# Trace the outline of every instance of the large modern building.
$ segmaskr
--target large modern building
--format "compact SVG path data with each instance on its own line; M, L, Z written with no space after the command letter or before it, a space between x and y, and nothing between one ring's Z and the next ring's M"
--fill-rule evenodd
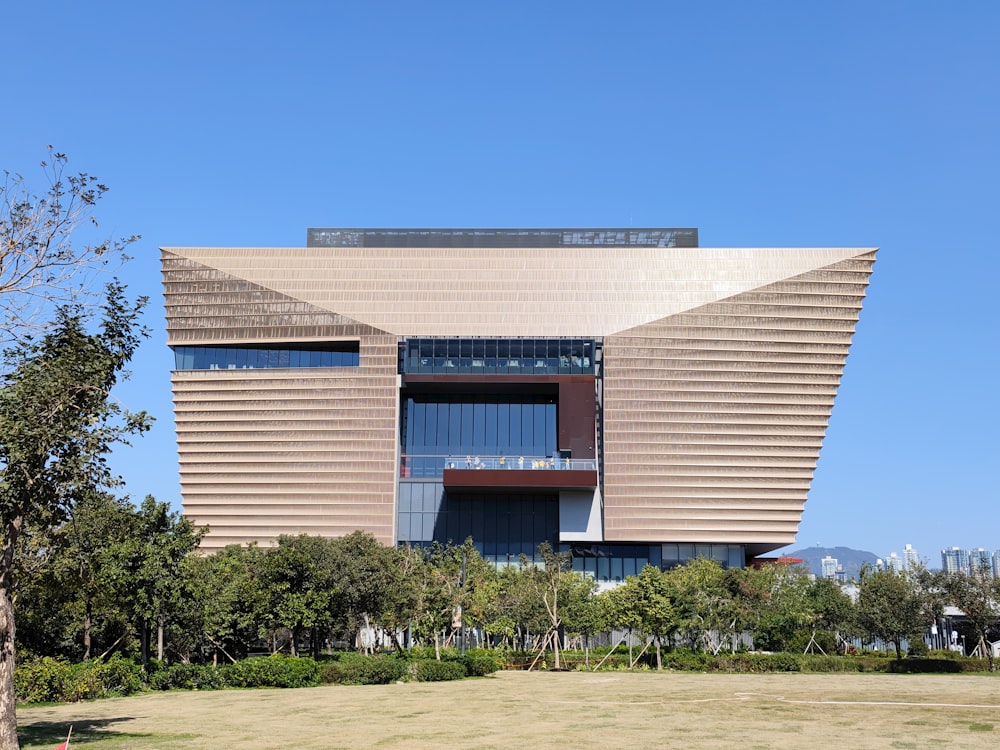
M543 540L574 553L574 566L607 581L635 572L648 562L666 567L699 555L737 566L794 540L876 255L873 248L701 248L694 229L311 229L302 248L163 248L162 255L169 340L177 361L172 379L185 515L210 529L203 546L210 551L231 543L269 543L281 534L339 535L365 529L385 543L475 542L485 556L500 563L533 554Z

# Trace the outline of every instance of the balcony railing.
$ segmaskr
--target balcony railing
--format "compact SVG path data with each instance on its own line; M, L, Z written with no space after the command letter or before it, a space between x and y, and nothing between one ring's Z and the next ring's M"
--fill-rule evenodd
M578 459L523 455L512 456L500 455L485 456L470 454L464 456L420 455L405 455L400 458L400 477L405 478L441 478L445 469L472 470L554 471L576 470L597 471L597 459Z

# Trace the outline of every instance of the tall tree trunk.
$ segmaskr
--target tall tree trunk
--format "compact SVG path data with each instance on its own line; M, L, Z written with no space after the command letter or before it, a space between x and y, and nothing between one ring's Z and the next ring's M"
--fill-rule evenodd
M140 621L140 636L141 658L142 663L144 666L148 664L149 658L149 631L147 619L143 616Z
M14 554L22 522L21 516L16 516L6 525L0 562L0 747L4 750L18 750L19 746L17 735L16 708L16 698L14 690L14 672L16 659L15 646L15 621L12 597L13 580L12 573Z
M157 619L157 660L162 662L164 655L164 621L165 619L163 615L159 615Z
M92 600L88 597L86 601L83 625L83 643L84 649L83 658L86 662L90 657L92 644L91 641L92 615Z
M19 746L17 735L16 712L16 698L14 692L15 642L15 627L14 614L9 584L5 581L0 587L0 747L4 750L17 750ZM2 577L8 580L9 573Z

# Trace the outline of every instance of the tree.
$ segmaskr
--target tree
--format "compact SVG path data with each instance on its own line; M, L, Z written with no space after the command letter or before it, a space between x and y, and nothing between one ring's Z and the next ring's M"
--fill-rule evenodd
M352 639L357 642L360 650L368 649L360 637L362 629L381 619L390 598L390 591L393 581L392 567L394 554L393 550L382 545L370 532L356 531L343 537L333 540L333 562L339 595L335 602L336 607L335 614Z
M724 570L718 562L710 559L697 558L666 572L676 593L675 606L679 619L679 629L686 634L692 647L703 645L715 653L721 648L722 639L715 640L715 634L729 631L732 620L731 600L724 586Z
M834 646L845 642L842 633L851 627L855 619L854 603L835 581L820 578L814 581L806 592L806 606L813 632L811 640L815 640L815 630L831 633Z
M547 644L551 644L553 652L554 669L561 670L560 647L562 624L561 604L565 602L574 585L577 574L569 570L572 558L569 552L555 552L548 542L543 542L538 549L538 553L542 560L542 566L534 566L522 559L522 569L531 588L543 605L547 618L547 631L540 644L540 652L544 653Z
M927 624L934 620L934 602L930 594L921 584L920 572L910 570L897 573L892 570L873 571L864 567L861 572L856 610L859 627L871 636L893 644L898 659L902 659L902 642L920 636Z
M727 570L724 579L727 583L732 603L732 639L734 648L737 635L745 630L753 633L755 646L772 650L785 649L795 633L810 623L809 611L806 600L810 583L806 568L775 563L755 568L734 568Z
M50 148L48 158L40 163L47 189L41 196L34 194L20 175L4 171L4 180L0 187L0 307L6 323L0 331L0 344L7 344L48 323L56 307L81 304L83 296L92 295L101 285L93 285L94 272L114 265L123 258L125 249L140 237L134 236L114 240L97 238L92 242L80 242L80 235L87 225L98 225L91 211L109 189L88 173L66 174L67 156Z
M582 636L584 640L585 656L585 664L589 669L589 659L590 637L607 629L608 614L603 600L596 594L597 584L593 578L568 571L564 575L569 577L567 581L567 593L562 608L562 614L565 632L572 636Z
M661 649L664 638L670 639L680 626L680 620L674 605L677 591L672 587L670 576L655 566L647 564L638 576L629 576L621 589L625 591L625 606L634 608L634 620L643 634L653 638L655 647L657 670L662 670L662 658Z
M263 563L263 579L268 598L272 626L287 628L291 632L290 649L293 656L297 655L302 632L330 627L335 600L341 593L343 584L339 579L335 546L337 541L303 534L296 536L283 535L278 538L277 545L266 552ZM316 635L314 631L311 643L315 652Z
M80 497L72 508L66 521L46 534L38 534L39 541L46 549L46 564L28 585L34 584L30 604L22 599L22 605L18 607L19 640L32 646L53 635L53 619L58 613L38 612L36 601L47 593L58 598L62 614L73 616L72 628L75 643L64 653L87 660L91 657L95 627L101 633L113 633L116 641L124 634L127 620L122 610L121 594L122 575L114 557L115 548L127 541L134 530L135 509L127 501L107 492L95 492Z
M116 547L114 554L122 574L122 595L129 602L140 638L143 663L148 660L150 632L154 626L157 634L157 659L164 659L164 640L166 626L181 607L184 593L184 573L188 555L196 549L206 530L197 528L177 512L171 511L168 503L156 501L154 497L148 495L136 512L132 533Z
M115 485L119 480L111 474L105 458L112 447L147 429L150 421L145 412L130 413L109 397L143 335L136 322L146 299L131 304L125 300L123 286L115 283L108 285L99 331L87 333L84 312L78 307L61 307L51 330L38 341L27 339L5 353L0 398L0 546L0 747L17 748L13 684L15 657L15 628L12 598L14 559L22 531L31 527L46 529L62 521L74 501L101 488Z
M221 651L229 660L235 660L236 656L245 657L255 642L265 634L269 618L268 591L264 582L266 553L255 544L246 547L230 545L208 557L191 556L195 586L196 605L201 611L200 618L203 636L216 650Z
M986 651L990 672L997 671L989 636L991 630L996 627L1000 618L1000 579L994 578L988 567L974 568L968 574L943 571L935 578L946 598L951 604L961 610L979 638L979 644Z

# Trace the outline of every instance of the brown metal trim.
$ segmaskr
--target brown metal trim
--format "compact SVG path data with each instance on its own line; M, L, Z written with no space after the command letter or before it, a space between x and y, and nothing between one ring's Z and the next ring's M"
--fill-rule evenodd
M597 485L597 470L558 469L544 470L520 470L516 469L502 470L445 469L443 479L446 490L457 492L475 492L502 491L512 489L532 490L539 489L594 489Z

